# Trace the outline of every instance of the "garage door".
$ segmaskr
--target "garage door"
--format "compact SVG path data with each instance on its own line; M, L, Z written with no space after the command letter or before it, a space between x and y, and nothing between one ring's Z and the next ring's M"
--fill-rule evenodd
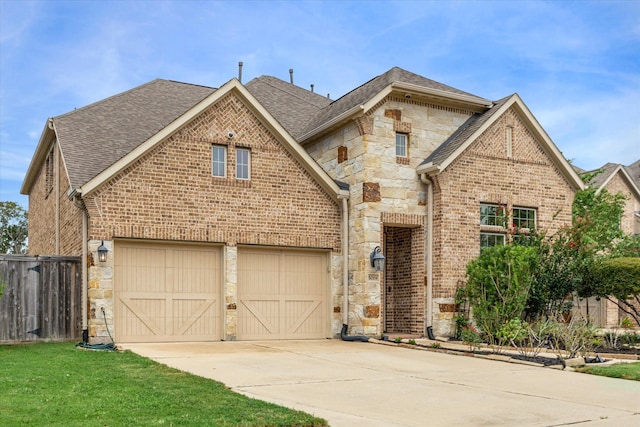
M327 252L242 248L238 248L238 339L243 340L278 339L301 339L324 338L328 336L328 316L327 301L328 287Z
M116 242L114 253L114 278L115 306L114 319L115 339L120 342L155 342L217 340L221 338L220 315L221 249L216 247L162 243L146 243Z

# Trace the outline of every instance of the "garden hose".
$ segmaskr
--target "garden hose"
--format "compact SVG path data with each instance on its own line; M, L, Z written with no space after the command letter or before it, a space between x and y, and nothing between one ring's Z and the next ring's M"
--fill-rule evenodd
M112 336L111 335L109 330L104 307L101 307L101 309L105 323L105 324L111 343L95 344L90 344L87 342L81 342L76 344L76 347L90 350L101 351L116 351L116 346Z

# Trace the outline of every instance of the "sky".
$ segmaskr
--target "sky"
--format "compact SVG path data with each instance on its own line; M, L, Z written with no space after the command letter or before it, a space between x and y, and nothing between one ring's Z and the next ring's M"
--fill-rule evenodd
M238 75L238 62L243 61L243 82L265 74L289 81L289 68L294 68L294 84L336 98L396 66L493 101L517 92L567 159L589 171L610 162L628 165L640 158L640 0L580 1L265 1L151 1L147 0L57 1L0 0L0 201L15 201L28 209L28 198L19 191L47 119L70 111L159 78L217 87Z

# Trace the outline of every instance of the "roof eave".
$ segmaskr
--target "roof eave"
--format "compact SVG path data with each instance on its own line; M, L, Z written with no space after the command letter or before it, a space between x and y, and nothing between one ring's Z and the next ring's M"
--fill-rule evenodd
M301 144L318 135L323 133L339 124L352 118L361 115L365 109L364 105L360 104L353 107L321 125L297 138Z
M55 130L52 125L52 118L48 118L46 122L37 146L26 173L20 190L20 194L27 195L29 194L37 178L39 170L49 151L52 137L55 139L56 135Z
M602 189L605 188L617 173L620 172L629 185L629 186L634 193L637 198L640 199L640 190L635 183L633 179L628 173L623 165L618 165L610 174L605 181L601 184L597 190L597 193L601 192Z
M430 176L437 175L440 171L441 169L439 165L434 165L432 161L428 163L419 165L416 169L416 171L419 175L426 174Z
M402 91L406 91L409 95L414 94L424 95L447 100L456 101L476 107L482 107L483 109L490 108L494 104L492 101L482 98L470 95L456 93L433 88L427 88L419 85L403 82L395 82L391 84L392 89Z

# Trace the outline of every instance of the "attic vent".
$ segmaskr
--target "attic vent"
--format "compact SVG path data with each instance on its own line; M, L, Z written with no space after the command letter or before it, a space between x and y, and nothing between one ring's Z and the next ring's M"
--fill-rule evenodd
M506 140L506 154L507 158L511 158L512 156L513 142L512 143L513 127L511 126L507 126L506 129L506 136L505 134Z

